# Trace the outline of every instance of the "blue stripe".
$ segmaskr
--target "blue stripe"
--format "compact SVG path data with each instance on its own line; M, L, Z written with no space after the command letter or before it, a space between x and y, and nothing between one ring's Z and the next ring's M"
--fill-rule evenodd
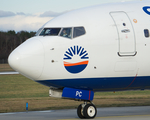
M52 86L60 88L65 87L80 89L90 90L97 91L109 91L126 90L143 89L150 89L150 76L138 77L138 75L135 79L135 77L117 77L99 78L85 78L71 79L51 80L47 80L35 81L41 84L43 84L47 86Z

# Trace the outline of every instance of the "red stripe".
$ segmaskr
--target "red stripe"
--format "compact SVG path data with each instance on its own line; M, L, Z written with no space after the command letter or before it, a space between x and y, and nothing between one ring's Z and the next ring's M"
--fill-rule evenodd
M90 101L91 92L90 90L89 93L89 99Z
M133 85L132 84L135 80L137 76L137 73L135 77L133 80L130 84L131 85L129 85L125 88L126 90L129 86Z

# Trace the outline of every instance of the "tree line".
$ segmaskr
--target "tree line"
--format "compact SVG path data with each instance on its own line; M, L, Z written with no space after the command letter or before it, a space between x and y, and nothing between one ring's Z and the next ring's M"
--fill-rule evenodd
M0 31L0 63L7 63L7 60L9 55L15 48L21 44L26 40L29 38L34 36L36 32L21 31L16 33L14 30L11 30L6 32Z

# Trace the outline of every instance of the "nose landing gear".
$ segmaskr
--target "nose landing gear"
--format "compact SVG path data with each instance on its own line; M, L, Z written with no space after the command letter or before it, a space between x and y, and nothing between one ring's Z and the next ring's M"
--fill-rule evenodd
M97 109L96 108L92 103L88 104L87 103L86 101L84 104L80 104L77 109L77 113L79 118L83 119L87 118L85 119L90 119L95 117L97 113Z

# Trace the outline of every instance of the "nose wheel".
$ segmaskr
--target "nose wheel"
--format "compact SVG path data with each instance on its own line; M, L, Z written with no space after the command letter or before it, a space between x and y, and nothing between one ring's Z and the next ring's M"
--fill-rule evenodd
M83 103L85 104L80 104L77 109L77 113L79 118L83 119L87 118L85 119L91 119L95 117L97 113L97 111L96 107L92 104Z

